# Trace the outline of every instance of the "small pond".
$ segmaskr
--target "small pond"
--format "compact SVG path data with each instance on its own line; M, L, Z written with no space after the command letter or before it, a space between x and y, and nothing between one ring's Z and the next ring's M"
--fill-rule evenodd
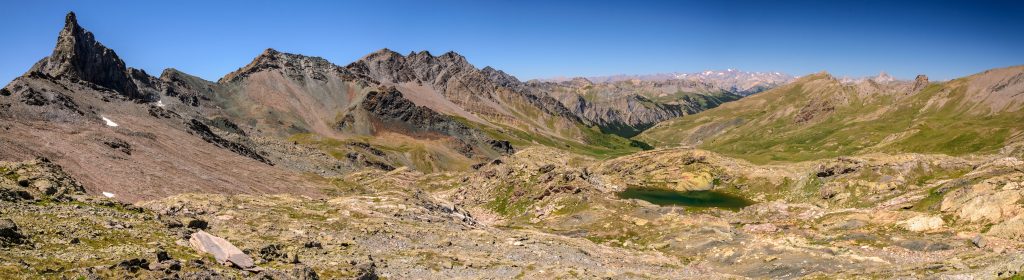
M664 206L675 205L695 207L712 207L726 209L735 211L754 203L742 197L715 191L679 191L660 189L630 187L623 191L617 194L618 197L628 199L640 199L658 205Z

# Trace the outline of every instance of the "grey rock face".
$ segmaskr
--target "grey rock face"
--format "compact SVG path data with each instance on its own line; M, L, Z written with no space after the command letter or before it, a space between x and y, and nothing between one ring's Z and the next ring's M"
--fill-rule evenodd
M557 83L551 82L529 81L528 85L540 91L545 91L558 100L574 114L585 120L600 126L606 133L613 133L626 137L631 137L662 121L688 114L693 114L743 97L729 89L720 88L716 85L694 80L678 79L659 81L622 81L595 83L588 79L580 77Z
M124 63L115 52L96 41L92 33L79 26L74 13L69 13L66 17L65 26L60 32L55 49L50 56L41 60L29 72L38 71L54 77L85 81L114 90L129 98L139 100L150 100L154 96L141 92L132 76L140 76L142 82L147 82L149 76L139 70L127 68Z
M428 135L434 133L454 137L456 150L471 158L479 147L488 147L501 154L510 154L515 151L508 142L492 139L484 134L457 121L448 116L440 114L423 106L418 106L401 95L403 94L392 88L388 88L381 92L370 92L358 106L360 108L380 120L394 124L391 129L397 129L407 133ZM352 129L356 118L350 114L343 118L338 124L338 128L344 130Z
M382 49L346 66L353 74L386 84L415 83L432 87L457 104L477 114L494 114L493 110L488 110L493 103L503 104L511 100L533 106L548 114L563 117L590 125L584 120L579 118L558 101L547 94L530 87L507 73L488 67L477 69L462 56L454 52L448 52L439 56L434 56L426 51L414 52L404 56L387 49ZM504 96L497 96L501 93L509 94Z
M589 101L580 96L574 96L563 102L576 114L599 125L605 132L614 133L627 138L637 134L659 122L680 116L687 113L682 106L675 104L665 104L652 101L645 97L638 95L629 95L624 97L598 101Z
M192 106L199 106L201 101L208 101L216 90L217 85L194 76L184 73L172 68L163 71L159 79L167 85L164 89L164 95L178 98L184 104Z
M207 142L222 148L228 149L240 155L248 157L269 165L274 165L271 161L267 159L248 146L227 140L212 132L212 131L207 125L200 121L192 118L186 125L190 133L198 136Z

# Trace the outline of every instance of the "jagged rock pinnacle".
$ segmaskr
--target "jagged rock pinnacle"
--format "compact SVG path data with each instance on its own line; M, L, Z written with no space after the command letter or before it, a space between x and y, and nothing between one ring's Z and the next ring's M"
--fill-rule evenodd
M930 84L929 78L925 75L917 75L915 79L914 85L912 91L913 92L917 92L924 89L926 87Z
M84 29L78 24L76 15L70 11L66 16L65 25L59 34L55 48L50 56L39 61L30 71L42 72L54 77L66 77L90 82L117 91L123 95L137 99L144 98L131 79L129 71L124 62L117 56L115 52L96 41L92 33Z
M69 12L66 16L65 24L65 28L68 26L77 26L77 20L76 15L73 11L69 11Z

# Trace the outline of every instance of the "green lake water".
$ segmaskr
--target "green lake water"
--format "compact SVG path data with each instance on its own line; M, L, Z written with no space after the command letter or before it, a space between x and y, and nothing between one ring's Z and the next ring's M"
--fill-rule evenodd
M628 199L638 199L650 202L657 205L665 206L674 205L696 207L710 207L726 209L735 211L754 203L742 197L715 191L678 191L647 188L637 188L631 187L617 194L618 197Z

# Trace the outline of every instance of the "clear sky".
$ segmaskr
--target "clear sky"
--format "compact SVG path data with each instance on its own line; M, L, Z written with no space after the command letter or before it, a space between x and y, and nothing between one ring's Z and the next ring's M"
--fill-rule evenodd
M76 11L80 24L93 32L100 41L117 52L128 65L156 75L170 66L213 81L242 66L268 47L292 53L323 57L342 66L366 54L385 47L404 53L426 49L437 55L454 49L478 67L492 65L524 80L543 77L684 72L731 68L752 71L779 71L799 75L826 70L838 76L868 76L883 71L907 80L922 72L935 80L948 79L998 67L1024 64L1024 1L792 1L519 1L178 1L13 1L4 4L5 12L0 18L0 81L6 82L19 75L51 51L67 11Z

